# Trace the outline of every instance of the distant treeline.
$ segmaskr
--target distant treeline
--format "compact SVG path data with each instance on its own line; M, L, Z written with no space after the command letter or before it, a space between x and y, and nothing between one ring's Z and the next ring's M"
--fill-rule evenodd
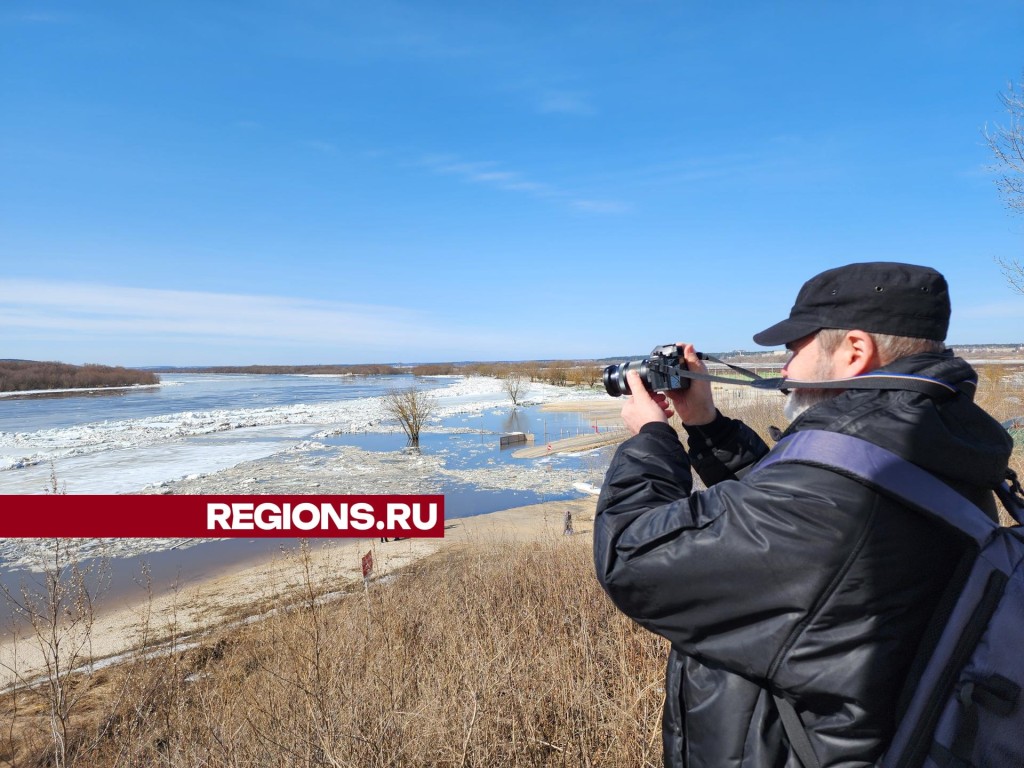
M0 392L35 390L118 387L136 385L151 385L159 383L160 379L155 373L124 368L90 364L79 366L55 362L15 361L0 362Z
M504 377L511 375L524 376L532 382L540 382L563 386L595 386L601 379L603 367L593 360L552 360L546 361L504 362L498 363L473 363L463 364L457 367L457 372L466 375L482 375Z
M189 367L157 369L166 373L231 374L378 375L398 375L411 374L416 376L477 375L504 377L511 374L521 375L534 382L542 382L566 386L584 385L593 386L600 381L603 366L595 361L548 360L547 361L430 363L406 367L383 364L337 365L268 365Z
M575 386L579 385L594 386L600 381L604 366L592 360L550 360L546 361L443 363L424 364L410 368L409 372L415 375L443 375L492 376L503 378L512 375L522 376L533 382L541 382L564 386Z

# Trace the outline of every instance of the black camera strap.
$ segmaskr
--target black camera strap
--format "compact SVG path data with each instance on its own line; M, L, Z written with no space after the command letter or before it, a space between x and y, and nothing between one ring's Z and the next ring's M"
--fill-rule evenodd
M700 359L724 365L749 379L746 380L687 370L679 370L678 375L689 379L715 382L737 386L747 386L763 390L774 390L785 394L792 389L859 389L882 390L908 390L944 399L963 393L972 396L977 383L973 381L965 381L956 386L939 380L915 375L877 372L848 378L819 381L808 381L778 377L766 378L745 368L731 364L704 353L697 353Z

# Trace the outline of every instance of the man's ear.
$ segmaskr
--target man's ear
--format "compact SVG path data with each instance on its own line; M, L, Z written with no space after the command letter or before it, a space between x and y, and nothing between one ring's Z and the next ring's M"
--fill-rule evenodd
M876 344L871 334L860 330L851 330L846 332L844 339L833 355L833 374L839 378L852 377L866 373L877 368L881 365Z

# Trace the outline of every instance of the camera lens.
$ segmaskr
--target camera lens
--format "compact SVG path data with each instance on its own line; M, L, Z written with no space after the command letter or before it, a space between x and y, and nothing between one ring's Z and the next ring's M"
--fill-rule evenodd
M640 361L629 361L616 365L612 365L605 368L603 374L603 382L607 393L614 397L631 394L625 375L631 370L635 370L646 384L648 372L647 360Z
M620 397L623 393L618 381L618 365L610 365L605 368L603 372L603 383L607 393L613 397Z

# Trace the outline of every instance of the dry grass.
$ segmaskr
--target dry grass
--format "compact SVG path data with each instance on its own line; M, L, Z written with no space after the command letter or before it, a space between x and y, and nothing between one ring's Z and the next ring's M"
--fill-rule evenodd
M991 365L978 365L979 383L976 401L998 421L1003 422L1016 417L1024 416L1024 365L989 364ZM1024 443L1018 437L1010 462L1010 469L1014 471L1018 477L1024 479ZM1006 526L1014 523L1004 510L1000 509L1001 520Z
M329 602L309 588L304 600L261 621L212 638L191 651L138 660L94 677L90 714L81 716L71 740L78 766L266 765L283 766L639 766L660 764L660 714L665 644L617 613L594 580L588 537L574 537L545 544L480 543L424 562L389 581ZM25 708L30 696L0 702L0 722L18 722L7 735L0 733L0 765L47 765L48 747L41 734L43 713Z
M1015 417L1024 415L1024 365L990 364L981 364L976 366L979 377L979 381L976 402L1000 422Z
M783 412L785 398L776 393L758 393L754 392L752 397L746 397L741 400L737 400L730 410L729 415L740 419L753 430L770 446L774 445L775 441L768 432L772 426L784 430L788 424Z

